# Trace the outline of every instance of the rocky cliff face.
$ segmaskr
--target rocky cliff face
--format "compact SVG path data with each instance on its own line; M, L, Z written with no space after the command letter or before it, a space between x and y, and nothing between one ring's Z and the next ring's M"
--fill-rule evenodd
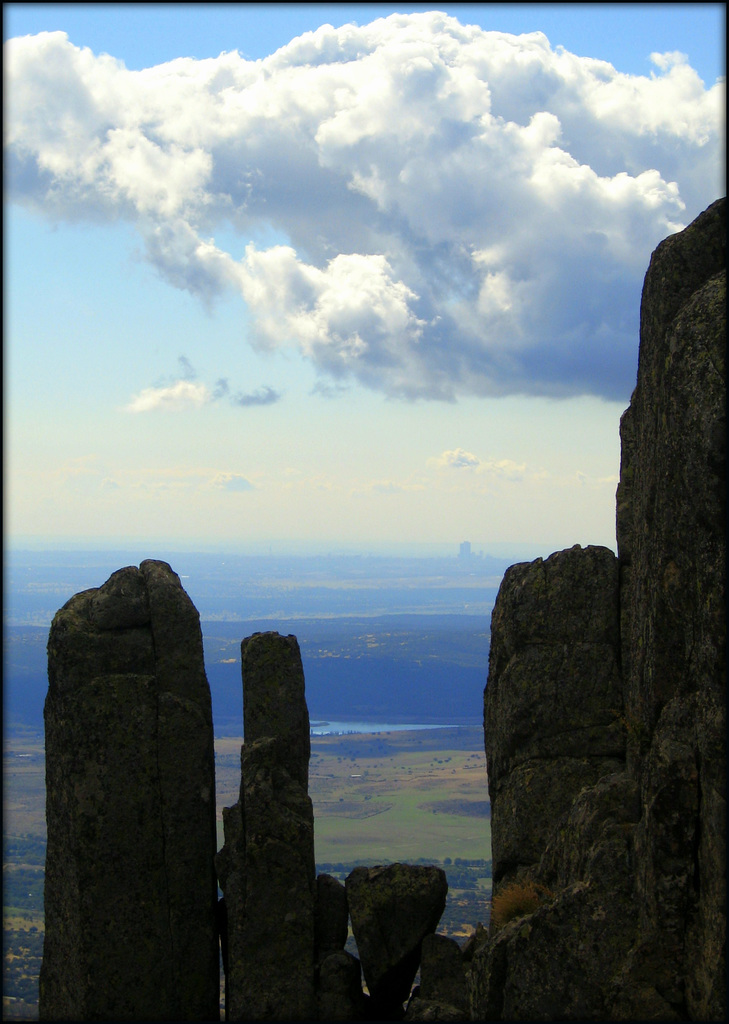
M725 873L725 827L726 451L726 218L725 200L710 206L688 229L665 240L654 252L646 278L641 308L641 347L637 387L621 424L623 451L618 502L618 546L621 565L623 677L631 772L639 787L642 813L635 835L636 894L641 916L625 979L648 977L661 1002L697 1020L724 1016Z
M72 1020L217 1019L219 996L218 944L215 920L216 884L213 863L216 839L213 736L210 694L204 670L202 640L197 612L167 563L147 560L139 566L118 570L102 587L75 595L55 616L48 639L49 689L45 707L47 850L45 886L45 944L40 980L40 1019Z
M618 559L601 549L575 549L507 571L494 609L489 679L485 694L485 735L492 806L495 888L490 936L475 953L470 979L473 1019L725 1019L725 336L725 201L719 201L682 232L665 240L653 254L643 290L638 383L621 425L622 461L617 500Z

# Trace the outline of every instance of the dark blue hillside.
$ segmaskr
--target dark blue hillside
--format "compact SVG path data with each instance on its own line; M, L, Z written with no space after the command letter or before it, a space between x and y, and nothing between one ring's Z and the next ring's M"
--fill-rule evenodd
M489 640L484 616L434 615L394 615L381 617L233 622L203 622L206 671L211 688L216 735L242 735L242 688L240 662L240 639L260 629L296 634L302 651L308 706L312 720L330 719L445 724L472 724L481 722L483 693L487 672ZM4 639L3 704L5 728L43 729L43 706L47 690L47 626L6 626Z
M370 657L356 660L339 658L304 660L307 702L311 720L375 720L394 723L403 722L422 724L474 724L482 718L485 672L479 669L443 664L420 665L383 658ZM205 668L211 688L216 735L242 735L242 688L240 664L211 664Z
M487 672L489 639L483 616L392 615L379 617L243 622L203 623L207 677L211 687L216 734L242 734L242 689L239 646L242 638L254 632L275 629L282 633L294 633L299 640L305 676L307 702L312 720L322 719L403 722L429 724L481 724L484 689Z
M4 630L3 647L3 714L4 728L26 727L38 731L43 731L43 707L48 686L47 677L47 653L46 648L49 630L47 626L6 626Z
M446 663L422 665L372 657L355 661L337 662L320 659L309 662L306 674L307 701L312 719L327 716L345 719L379 719L383 721L431 724L459 724L463 721L473 722L482 718L484 674L481 670Z

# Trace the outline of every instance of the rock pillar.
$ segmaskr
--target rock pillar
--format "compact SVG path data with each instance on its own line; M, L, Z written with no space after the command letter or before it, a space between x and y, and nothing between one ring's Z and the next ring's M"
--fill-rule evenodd
M228 1020L309 1020L315 1017L315 913L316 891L312 802L308 796L309 728L302 663L296 637L261 632L241 642L245 739L241 754L241 783L239 803L224 810L225 844L216 861L228 913Z
M554 823L571 805L581 789L623 766L625 751L625 728L622 722L622 688L619 665L618 560L609 548L576 546L541 560L513 565L504 576L492 617L489 677L484 696L484 722L491 807L493 877L496 884L539 861Z
M214 751L210 693L204 669L199 616L169 564L150 560L115 572L102 587L77 594L55 615L48 640L49 688L45 706L48 845L45 884L45 944L40 979L39 1017L48 1020L213 1020L219 1017L219 974L216 920Z

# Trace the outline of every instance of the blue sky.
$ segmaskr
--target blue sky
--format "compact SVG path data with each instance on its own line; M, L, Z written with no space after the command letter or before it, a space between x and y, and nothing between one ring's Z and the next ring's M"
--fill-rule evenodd
M181 56L214 57L233 48L254 59L263 58L289 42L293 37L328 23L338 27L352 21L360 25L395 12L420 12L441 8L464 24L517 34L537 30L545 32L553 46L562 45L576 53L611 62L618 70L642 75L650 72L649 52L683 51L708 86L725 73L724 27L725 4L637 4L444 4L440 8L422 4L214 4L59 4L5 3L5 37L55 30L65 30L76 44L122 58L129 69L140 69Z
M538 548L545 553L576 542L614 544L614 495L619 467L618 423L636 377L639 291L652 249L723 193L724 152L724 5L303 5L5 4L7 179L5 211L5 535L10 544L157 542L252 549L266 544L364 550L413 545Z

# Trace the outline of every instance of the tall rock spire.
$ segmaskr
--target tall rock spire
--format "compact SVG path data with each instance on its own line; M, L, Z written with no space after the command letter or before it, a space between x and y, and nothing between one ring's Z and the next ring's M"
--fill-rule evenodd
M315 875L313 809L308 793L309 725L300 652L296 638L272 632L255 634L241 642L245 740L241 754L240 802L224 810L225 844L217 859L220 884L225 896L228 926L227 1020L312 1020L316 1013L314 968L316 880Z
M102 587L77 594L55 615L48 640L49 688L45 706L47 851L45 887L45 943L40 979L39 1014L45 1020L217 1020L219 1016L219 972L216 922L214 749L210 692L204 670L202 640L198 614L176 575L165 562L148 560L115 572Z

